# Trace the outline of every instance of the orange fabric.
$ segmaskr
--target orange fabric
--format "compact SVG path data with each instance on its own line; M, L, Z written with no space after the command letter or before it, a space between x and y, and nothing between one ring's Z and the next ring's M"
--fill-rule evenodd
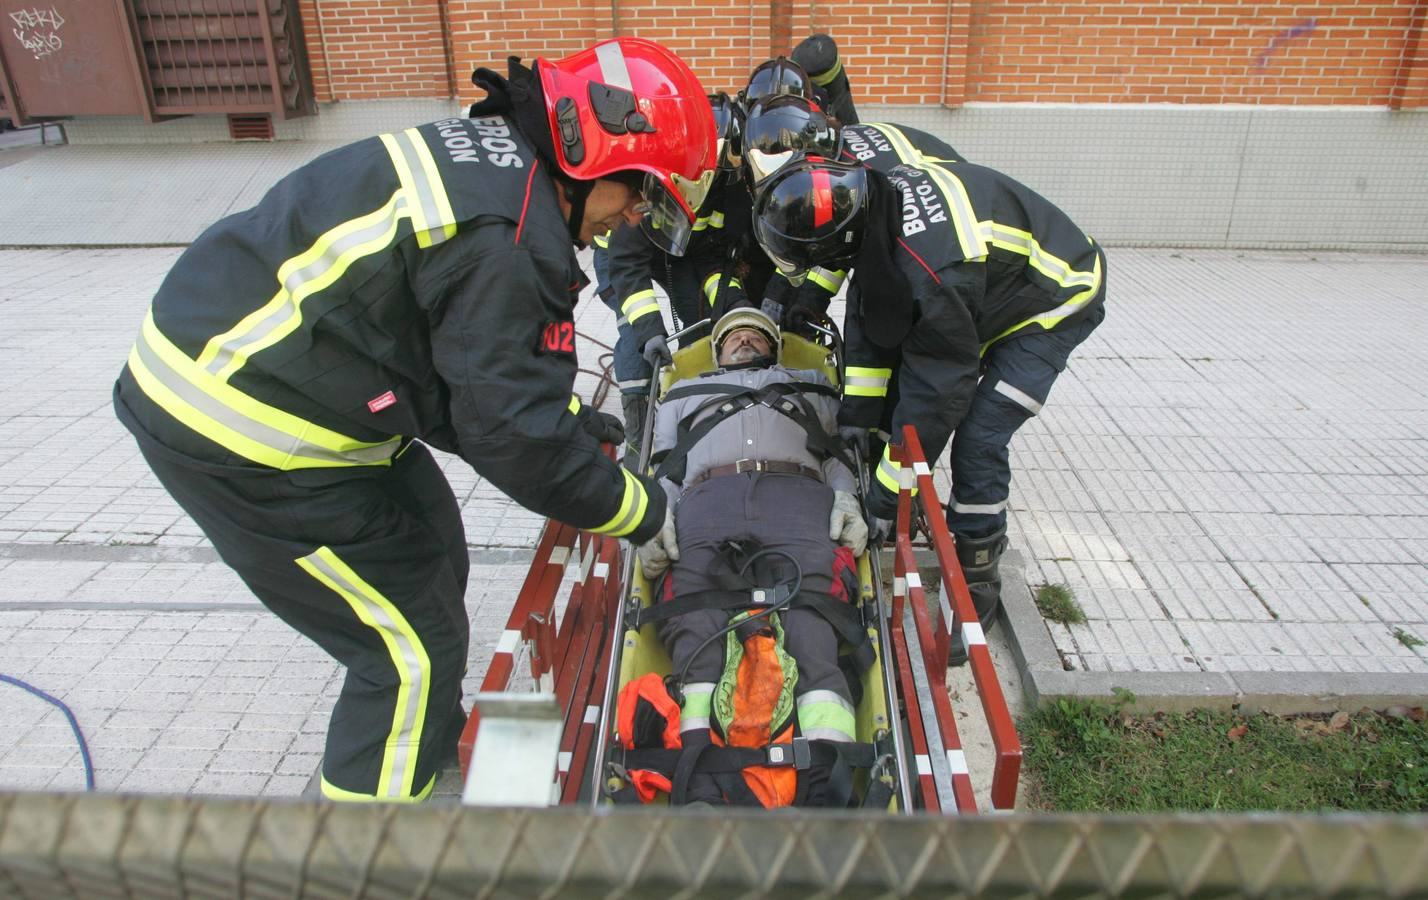
M644 700L664 717L665 724L662 731L663 744L665 748L682 748L680 728L680 707L669 695L663 680L658 674L649 673L626 684L617 698L617 726L622 744L628 749L634 749L635 721L640 701Z
M651 770L636 770L628 772L630 781L634 787L641 802L648 804L654 799L657 791L662 791L668 793L672 791L672 783L669 778Z
M774 724L771 720L783 686L783 672L776 651L776 641L772 635L755 635L744 641L742 658L738 669L733 700L733 718L727 730L729 746L763 748L776 741L771 731ZM793 768L756 766L741 771L745 781L766 808L791 805L795 799L798 773ZM792 739L791 724L778 739Z

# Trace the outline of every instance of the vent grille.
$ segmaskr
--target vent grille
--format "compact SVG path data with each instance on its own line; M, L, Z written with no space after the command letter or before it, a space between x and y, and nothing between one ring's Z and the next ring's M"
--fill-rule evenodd
M228 121L230 136L233 140L261 140L270 141L274 139L274 129L271 117L267 115L228 115Z

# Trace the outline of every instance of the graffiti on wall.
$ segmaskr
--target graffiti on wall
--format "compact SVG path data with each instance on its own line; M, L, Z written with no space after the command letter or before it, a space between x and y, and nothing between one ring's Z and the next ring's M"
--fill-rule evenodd
M1257 68L1264 68L1271 57L1285 45L1298 38L1311 33L1317 28L1317 19L1311 18L1282 31L1273 38L1258 57L1255 64Z
M14 24L12 32L26 50L32 53L36 60L42 60L63 48L63 41L58 33L66 21L53 7L46 10L37 8L23 9L8 14Z

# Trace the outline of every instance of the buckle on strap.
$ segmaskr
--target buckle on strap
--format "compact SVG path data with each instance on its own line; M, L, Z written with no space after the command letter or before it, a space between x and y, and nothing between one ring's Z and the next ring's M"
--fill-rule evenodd
M734 466L735 474L741 474L749 472L765 472L770 470L769 461L761 459L753 459L746 458L735 461Z
M765 749L766 765L773 767L786 767L791 766L799 770L807 770L811 763L811 752L808 739L803 737L795 737L790 744L770 744Z

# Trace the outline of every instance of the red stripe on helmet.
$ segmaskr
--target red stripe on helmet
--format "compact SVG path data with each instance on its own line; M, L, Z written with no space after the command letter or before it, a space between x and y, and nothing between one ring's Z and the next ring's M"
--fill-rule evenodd
M829 172L816 169L810 172L813 186L813 198L814 226L818 227L831 222L833 214L833 200Z

